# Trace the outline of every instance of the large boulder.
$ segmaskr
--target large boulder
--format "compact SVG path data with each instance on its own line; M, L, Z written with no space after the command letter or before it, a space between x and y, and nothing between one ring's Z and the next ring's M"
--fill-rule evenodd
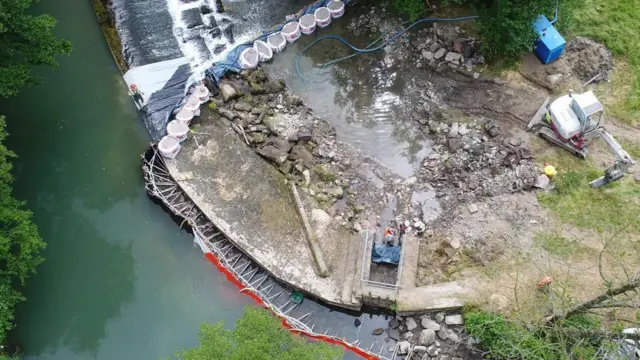
M453 62L458 63L462 58L462 54L454 52L448 52L445 57L445 61L449 62Z
M280 79L280 80L269 81L264 87L266 93L271 94L277 93L282 91L286 88L285 87L284 81Z
M204 23L202 17L198 8L194 7L181 12L181 21L185 24L187 29L192 29L202 27L204 27Z
M309 168L313 165L313 156L304 146L300 145L294 145L289 156L291 160L301 160L304 165Z
M228 119L229 120L233 120L237 115L233 112L227 109L220 107L218 107L217 110L219 114L223 117Z
M435 340L436 334L434 330L430 329L426 329L421 331L419 341L420 345L427 346L428 346L435 342Z
M258 149L258 153L262 156L271 161L277 164L282 164L286 161L288 157L288 153L279 149L272 145L268 145Z
M292 144L287 141L287 140L277 137L270 137L265 144L266 145L270 145L276 147L277 149L287 153L292 149Z
M447 50L445 48L441 48L437 50L434 55L434 58L438 60L442 58L446 54Z
M400 355L404 355L408 354L411 348L411 343L410 345L409 341L402 341L398 343L398 354Z
M456 314L458 315L450 315L445 317L445 324L450 325L460 325L464 324L462 315Z
M224 102L227 102L234 99L239 97L239 93L237 91L234 86L226 82L222 82L220 85L219 89Z
M239 111L250 112L251 110L251 105L248 104L244 102L239 102L235 104L234 108Z
M415 320L411 317L407 317L405 321L406 323L407 330L411 331L415 329L418 326Z
M434 330L435 331L439 331L441 326L436 322L428 318L422 318L421 320L421 324L423 328L428 329Z

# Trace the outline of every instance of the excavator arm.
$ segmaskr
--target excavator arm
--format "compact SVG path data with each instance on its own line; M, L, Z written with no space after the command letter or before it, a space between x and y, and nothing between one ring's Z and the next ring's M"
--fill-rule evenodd
M604 141L611 149L616 156L616 159L614 165L606 169L604 176L601 177L590 182L590 185L594 188L598 188L620 179L622 178L628 169L635 164L635 162L628 153L622 147L613 136L602 128L596 130Z

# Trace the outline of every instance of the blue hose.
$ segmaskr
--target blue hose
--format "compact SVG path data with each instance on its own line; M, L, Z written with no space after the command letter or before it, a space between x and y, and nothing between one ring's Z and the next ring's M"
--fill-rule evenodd
M303 79L306 80L302 74L299 67L299 62L302 55L312 47L321 41L328 39L334 39L343 43L353 50L355 51L355 53L345 57L327 62L322 67L324 70L327 66L363 53L369 53L377 51L383 48L417 25L424 22L434 22L438 21L441 22L462 21L475 19L479 16L465 16L467 17L449 18L424 18L416 21L407 27L400 30L384 42L377 46L371 47L379 41L382 37L382 36L365 48L358 48L349 43L347 40L340 36L334 35L329 35L323 36L315 40L298 53L295 59L295 70L297 75Z

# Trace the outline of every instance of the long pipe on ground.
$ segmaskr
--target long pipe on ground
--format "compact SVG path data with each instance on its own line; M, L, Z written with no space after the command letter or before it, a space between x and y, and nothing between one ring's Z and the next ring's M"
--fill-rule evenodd
M425 18L415 21L410 25L398 31L387 40L383 42L379 45L374 47L367 46L366 48L359 48L349 43L347 40L340 36L334 35L328 35L318 38L298 53L295 59L295 70L297 75L304 79L305 79L301 72L300 73L299 63L301 56L312 47L321 41L329 39L334 39L343 43L356 52L353 56L363 53L369 53L377 51L383 48L392 42L396 40L402 35L414 27L424 22L447 22L471 20L479 18L479 16L465 16L467 17L449 18ZM351 57L349 56L338 60L327 63L329 64ZM371 44L375 44L378 40Z
M322 277L327 277L329 274L329 270L324 258L323 252L317 241L313 230L310 224L303 204L298 193L295 183L291 183L291 188L298 210L300 216L303 222L304 232L306 237L316 265L318 275Z

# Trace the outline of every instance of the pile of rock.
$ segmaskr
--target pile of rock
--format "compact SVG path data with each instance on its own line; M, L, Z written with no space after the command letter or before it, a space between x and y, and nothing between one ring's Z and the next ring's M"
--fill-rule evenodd
M584 37L576 37L568 42L566 48L566 52L564 59L569 65L574 75L578 77L582 82L586 82L594 78L594 82L608 81L614 68L614 61L612 53L604 45Z
M219 94L214 97L212 107L221 118L225 119L243 141L271 163L291 181L295 182L303 192L308 194L316 200L319 206L345 226L357 231L362 228L361 221L369 216L362 213L368 208L363 202L370 202L377 205L382 191L388 187L392 190L385 175L383 180L374 175L382 184L372 182L364 173L364 169L369 167L368 163L355 151L347 145L336 142L335 128L329 123L313 115L310 109L306 108L300 98L286 91L284 84L281 80L270 80L262 68L226 77L219 83Z
M470 350L475 342L474 339L468 337L464 332L462 314L446 314L442 312L433 314L427 314L416 317L409 316L405 317L398 316L389 321L388 327L385 331L389 340L397 342L398 350L398 355L407 355L413 345L413 359L422 359L426 353L430 359L449 360L459 360L469 358ZM390 346L389 351L393 351L395 346ZM377 333L382 333L380 328Z
M427 66L438 69L447 66L453 69L464 70L472 74L476 65L484 64L485 60L480 51L479 41L472 37L466 36L465 31L459 27L448 24L442 25L435 22L432 27L420 30L412 41L414 52L418 54L416 61L416 66L421 67L426 64Z
M445 196L455 201L469 201L481 196L493 196L504 193L509 193L530 188L535 184L540 171L534 166L532 153L524 146L519 138L501 135L499 128L491 121L481 118L469 122L439 121L431 119L422 128L434 137L433 152L424 160L420 178L438 190L438 196Z

